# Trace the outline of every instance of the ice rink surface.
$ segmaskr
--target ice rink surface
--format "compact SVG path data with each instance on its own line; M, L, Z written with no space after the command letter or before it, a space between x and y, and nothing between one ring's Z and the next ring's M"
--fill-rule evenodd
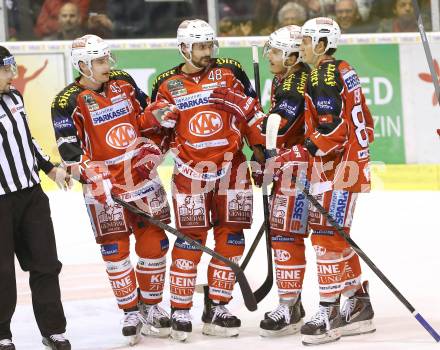
M352 229L352 236L355 241L419 312L439 331L440 327L440 284L438 280L440 268L440 192L375 192L359 196ZM68 326L67 334L74 350L129 349L120 332L122 312L116 306L99 252L99 246L95 244L81 194L77 192L66 193L58 192L49 192L59 256L64 265L61 275L61 286ZM368 335L345 338L337 342L316 347L320 349L423 349L440 349L431 337L367 266L363 263L363 276L370 281L370 292L375 314L376 333ZM239 337L226 339L205 336L201 334L201 316L203 305L203 295L195 294L193 312L193 333L187 343L178 343L168 339L145 338L132 349L226 349L230 350L285 349L303 348L299 335L267 339L258 336L258 326L264 312L275 308L277 304L276 287L259 305L258 310L252 313L245 309L238 286L229 309L243 320ZM17 267L18 303L12 325L14 342L18 350L44 349L33 315L26 274ZM316 311L318 299L314 252L309 243L307 249L308 266L302 295L307 319ZM266 261L264 247L262 243L245 272L254 290L260 286L266 275ZM249 246L262 222L261 194L256 193L254 203L254 224L252 229L245 232ZM198 283L206 282L206 269L209 257L205 255L199 267ZM169 293L167 284L163 305L168 310ZM132 255L132 263L136 264L136 258ZM175 238L169 234L170 242ZM207 244L213 246L212 241Z

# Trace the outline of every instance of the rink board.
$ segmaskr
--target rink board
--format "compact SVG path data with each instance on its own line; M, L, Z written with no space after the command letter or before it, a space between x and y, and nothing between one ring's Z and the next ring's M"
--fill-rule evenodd
M375 191L400 191L404 190L409 191L423 191L427 190L434 191L440 191L440 165L431 164L431 165L426 164L422 165L414 164L372 164L371 168L372 180L372 189ZM167 191L169 192L171 177L173 170L172 166L168 165L159 167L159 175ZM44 189L51 191L58 191L58 187L41 172L40 173ZM76 183L74 189L76 191L81 191L80 185Z

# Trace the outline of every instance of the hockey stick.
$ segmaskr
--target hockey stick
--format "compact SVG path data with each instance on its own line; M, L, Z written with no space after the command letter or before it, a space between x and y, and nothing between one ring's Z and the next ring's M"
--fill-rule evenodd
M146 218L149 222L162 229L173 234L179 238L187 242L203 252L208 254L230 267L235 274L236 279L240 286L245 305L249 311L255 311L257 308L257 303L248 281L244 274L243 270L236 264L230 260L191 238L183 234L176 229L152 217L148 214L134 205L126 202L113 195L113 200L131 212L142 217Z
M339 234L355 251L370 268L396 297L399 301L403 303L416 319L430 334L434 338L436 342L440 342L440 336L436 331L415 309L409 302L391 282L354 241L349 235L344 232L342 228L325 209L318 201L300 181L296 181L295 177L292 178L295 183L295 187L299 189L319 212L323 215L332 226L336 229Z
M439 79L433 65L433 60L429 44L425 30L419 6L417 0L412 0L415 12L416 18L417 23L423 46L425 54L431 75L435 91L435 93L440 106L440 88ZM437 129L437 133L440 137L440 129Z
M263 197L264 225L265 229L267 261L267 275L265 280L263 283L254 293L257 303L264 299L264 298L270 291L273 285L273 272L272 253L270 231L269 214L269 206L268 199L267 186L263 183L262 187ZM261 92L260 85L259 66L258 47L254 45L252 47L253 67L254 71L255 87L257 94L257 96L261 104ZM276 148L276 138L278 130L278 124L275 134L275 140L270 139L270 148L267 147L268 137L266 137L266 149L271 149Z
M415 11L416 19L423 46L425 54L428 64L434 86L436 97L440 103L440 88L439 79L433 65L433 60L432 55L427 37L424 26L419 6L417 0L412 0L414 9Z
M265 231L265 230L264 222L260 227L259 231L255 237L253 242L244 259L240 267L243 271L245 270L258 245L259 242ZM205 293L205 288L209 285L205 284L197 284L195 287L195 291L198 293Z

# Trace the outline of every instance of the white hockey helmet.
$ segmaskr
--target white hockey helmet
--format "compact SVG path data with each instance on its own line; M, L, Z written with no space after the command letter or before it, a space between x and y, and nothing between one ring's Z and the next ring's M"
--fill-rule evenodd
M325 49L324 54L329 49L333 48L336 49L338 45L338 43L341 33L339 25L333 19L325 17L318 17L306 21L302 27L302 35L305 37L311 37L313 50L315 50L315 48L318 43L320 38L327 38L327 45Z
M111 53L108 44L98 36L90 34L88 34L76 39L72 42L71 51L71 55L72 63L75 69L88 78L93 79L93 73L91 73L91 76L86 76L81 70L79 64L81 61L85 63L92 72L92 60L103 57L108 56L112 67L115 62L111 55Z
M301 27L294 25L289 25L278 29L271 34L270 35L268 41L265 43L263 51L263 56L267 57L268 54L271 48L275 48L281 50L283 54L282 57L284 66L287 58L293 53L298 53L298 58L295 64L301 62L300 47L302 40Z
M214 55L217 55L219 45L214 30L208 23L204 21L199 19L193 20L186 20L181 23L178 28L177 33L177 42L179 51L186 61L191 60L192 54L192 46L194 43L213 42L214 46ZM182 50L182 44L184 44L188 49L190 55L189 59L185 56Z

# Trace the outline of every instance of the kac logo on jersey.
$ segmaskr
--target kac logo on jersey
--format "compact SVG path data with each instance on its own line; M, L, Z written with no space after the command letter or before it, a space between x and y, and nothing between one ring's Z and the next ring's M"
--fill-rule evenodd
M190 119L189 124L189 129L191 133L196 136L206 137L214 134L220 131L223 127L223 122L221 117L218 113L210 111L203 111L196 114Z
M174 262L176 266L177 267L182 270L193 270L195 267L195 265L193 261L184 259L178 259Z
M137 137L136 131L132 125L128 123L123 123L114 126L107 132L106 139L107 144L116 149L125 149L134 143Z
M275 261L284 262L288 261L291 257L290 253L288 251L280 249L275 249L274 255L275 255L274 259Z

